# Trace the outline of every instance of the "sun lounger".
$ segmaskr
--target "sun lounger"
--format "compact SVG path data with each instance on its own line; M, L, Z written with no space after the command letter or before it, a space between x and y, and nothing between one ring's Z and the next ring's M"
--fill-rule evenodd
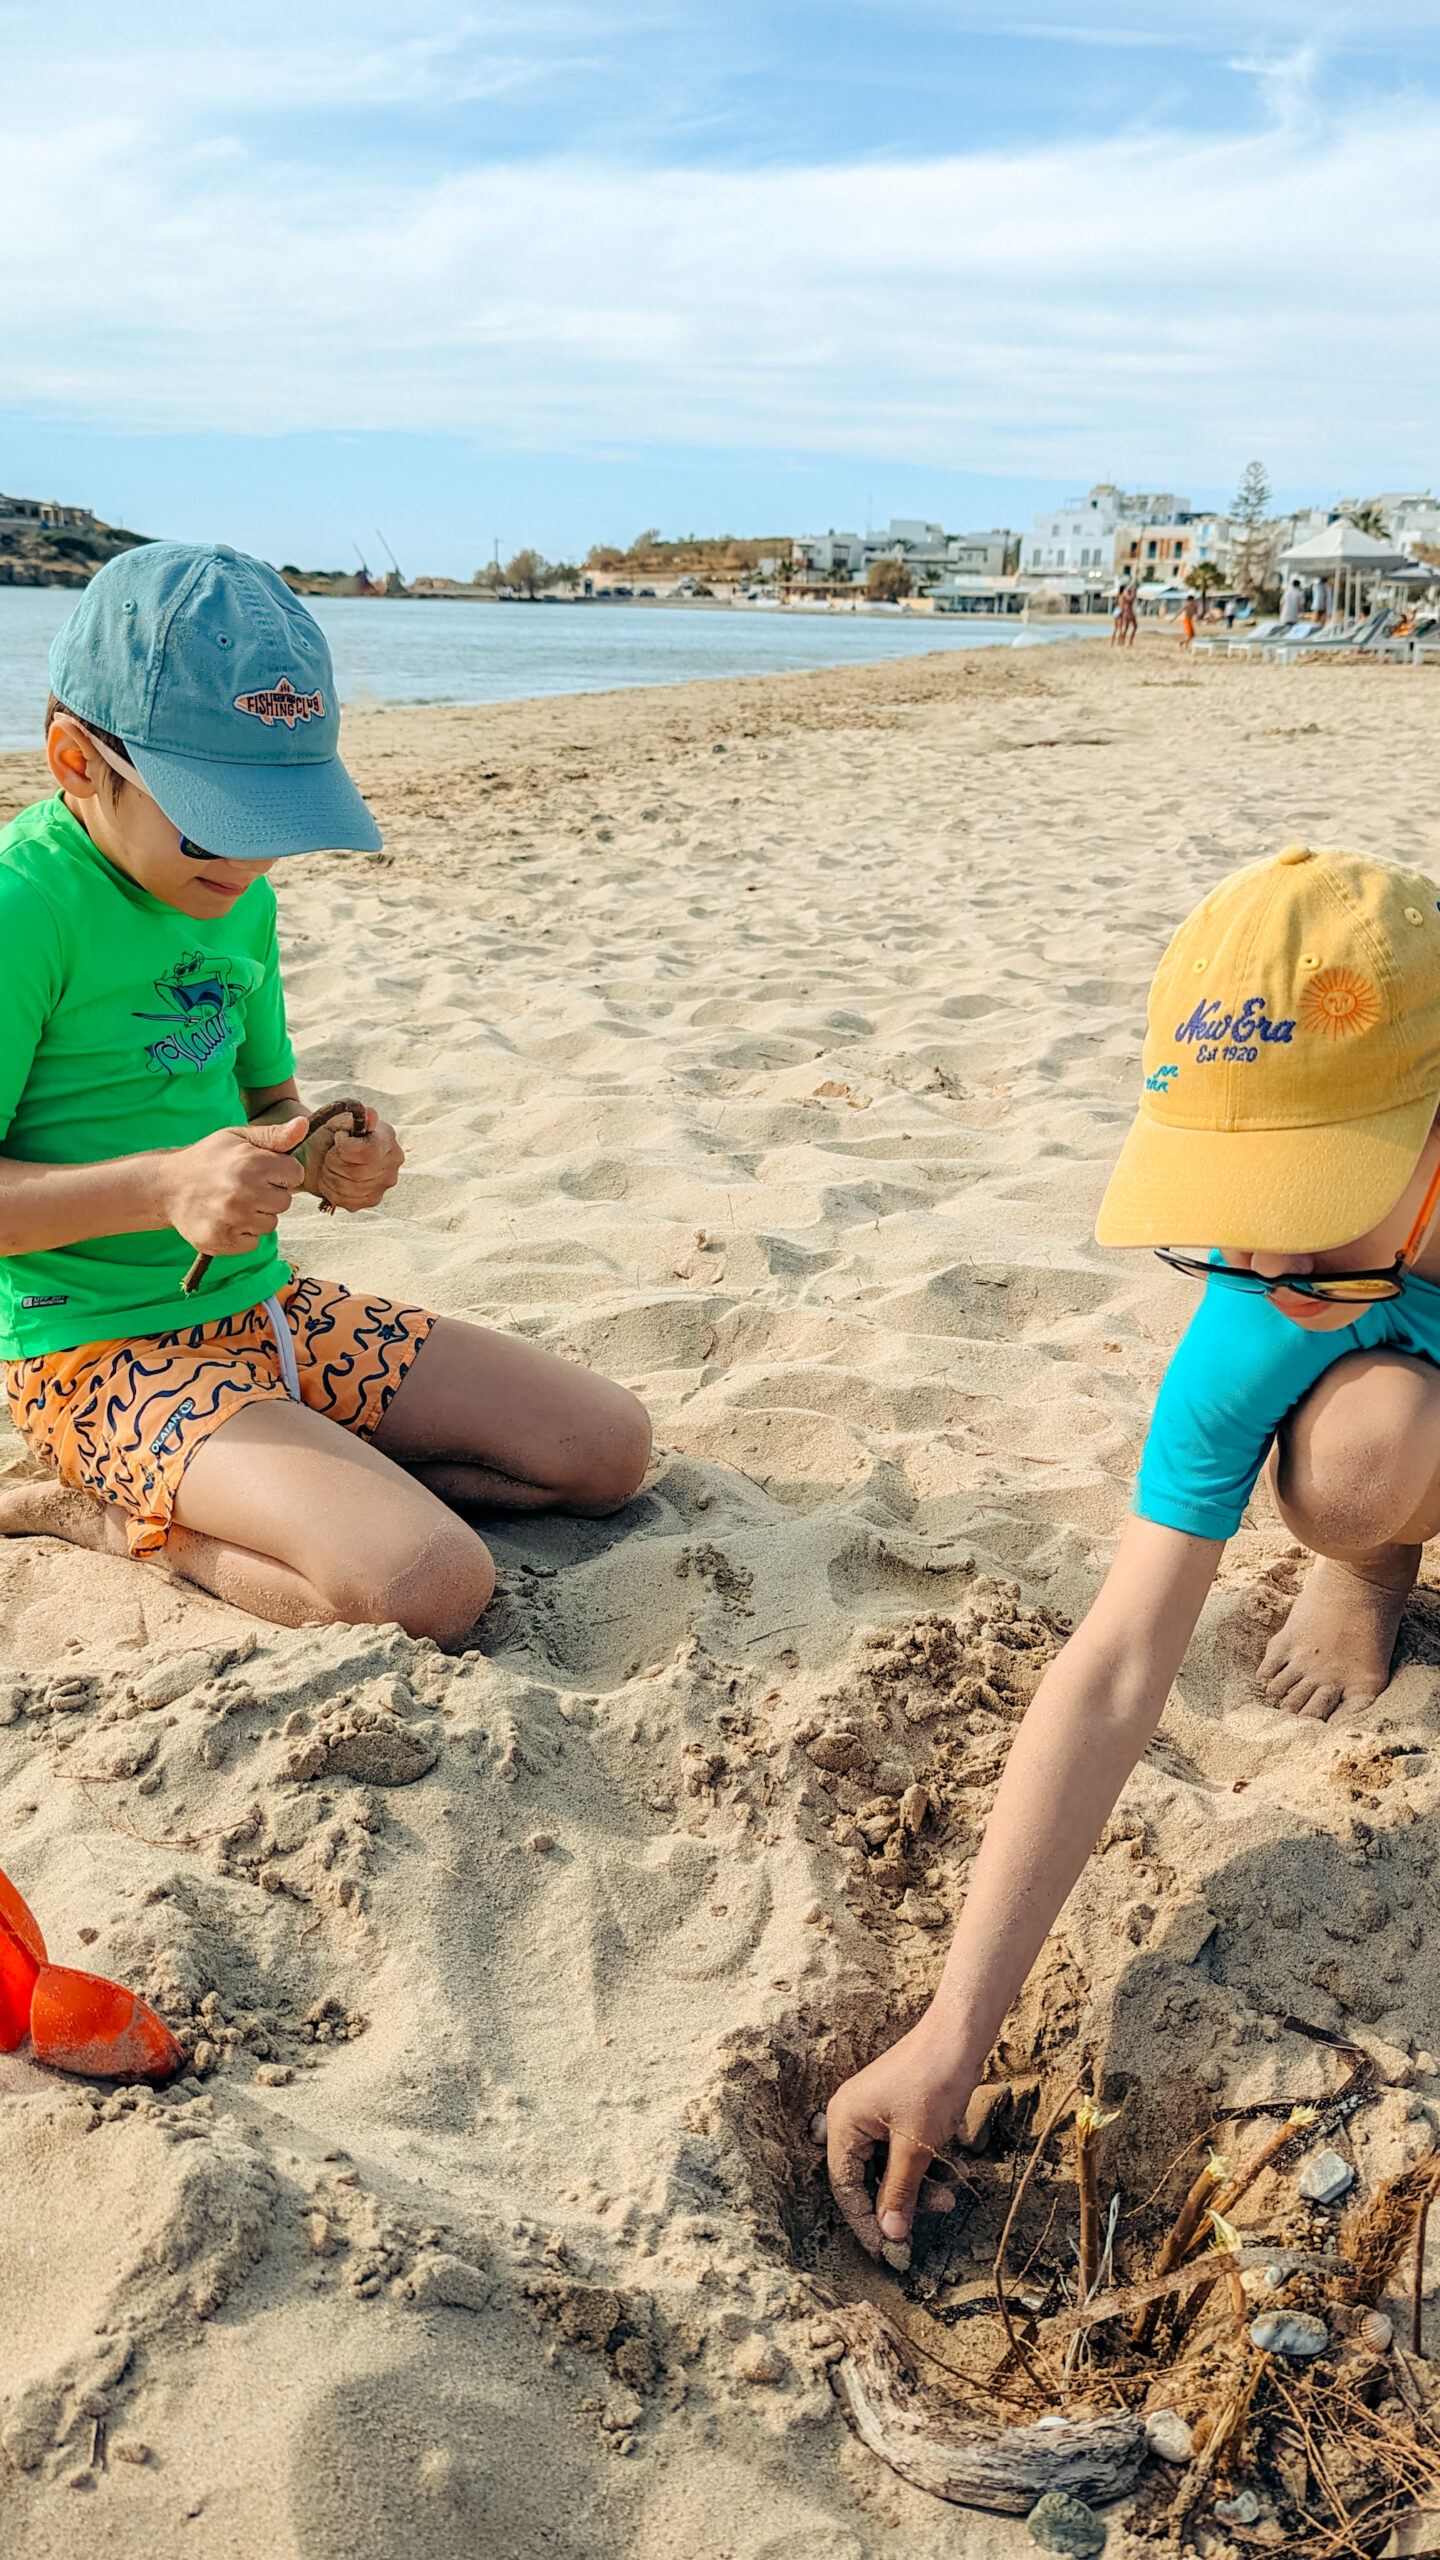
M1265 649L1265 657L1272 663L1289 664L1302 657L1308 660L1316 656L1368 650L1381 640L1395 615L1389 607L1373 612L1351 632L1331 634L1313 626Z
M1227 655L1248 655L1281 627L1277 617L1260 622L1238 625L1233 633L1195 640L1191 654L1223 652Z

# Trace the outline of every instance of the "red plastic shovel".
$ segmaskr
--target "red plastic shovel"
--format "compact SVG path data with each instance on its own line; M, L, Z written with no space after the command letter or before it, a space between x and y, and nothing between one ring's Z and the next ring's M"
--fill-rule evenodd
M37 2059L53 2067L94 2077L167 2079L183 2067L184 2056L170 2031L143 1998L100 1977L74 1968L50 1965L39 1924L7 1877L0 1870L0 2051L15 2050L29 2031Z

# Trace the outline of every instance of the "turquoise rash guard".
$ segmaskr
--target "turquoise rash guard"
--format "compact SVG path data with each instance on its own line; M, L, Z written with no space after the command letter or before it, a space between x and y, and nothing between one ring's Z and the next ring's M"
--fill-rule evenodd
M1210 1282L1162 1380L1138 1472L1132 1509L1146 1520L1206 1539L1227 1540L1237 1529L1280 1424L1326 1371L1353 1351L1383 1349L1426 1359L1440 1369L1440 1286L1408 1275L1402 1295L1367 1307L1347 1327L1315 1333L1294 1326L1265 1296Z

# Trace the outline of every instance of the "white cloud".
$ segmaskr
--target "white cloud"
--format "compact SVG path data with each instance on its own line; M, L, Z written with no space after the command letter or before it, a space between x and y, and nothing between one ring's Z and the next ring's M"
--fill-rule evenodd
M0 175L0 326L7 405L105 424L260 432L342 428L472 432L494 445L594 446L611 440L873 454L982 472L1084 474L1093 467L1214 484L1259 450L1290 480L1390 484L1433 473L1440 369L1430 325L1434 264L1421 209L1432 193L1440 108L1415 103L1318 129L1217 141L1166 135L930 162L750 171L616 169L567 159L408 179L365 165L339 175L266 159L222 132L188 144L139 111L70 127L62 154L50 134L9 139Z

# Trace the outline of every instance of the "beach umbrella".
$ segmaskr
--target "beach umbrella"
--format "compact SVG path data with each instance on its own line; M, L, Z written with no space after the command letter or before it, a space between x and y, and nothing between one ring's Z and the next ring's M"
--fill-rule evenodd
M1347 519L1341 519L1320 529L1282 555L1281 568L1303 577L1333 577L1337 606L1342 590L1347 598L1346 612L1352 611L1361 582L1388 575L1408 564L1409 555L1389 542L1365 533Z

